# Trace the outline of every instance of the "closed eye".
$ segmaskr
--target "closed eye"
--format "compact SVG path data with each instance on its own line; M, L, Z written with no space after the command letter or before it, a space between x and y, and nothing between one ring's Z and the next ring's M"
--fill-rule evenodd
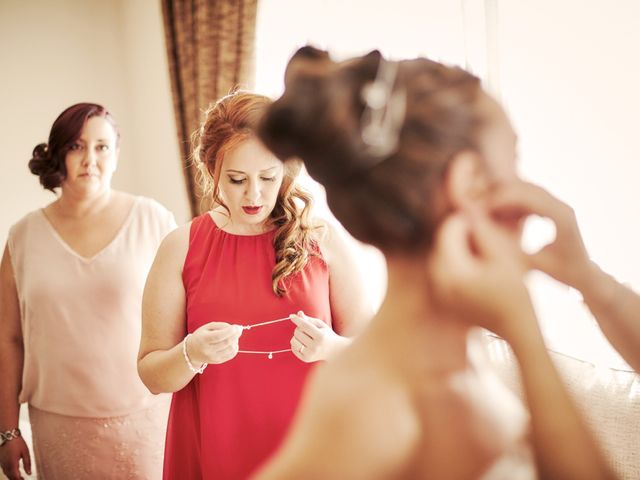
M242 184L244 183L246 179L235 179L231 177L229 177L229 180L231 184L235 184L237 185Z
M274 182L276 179L276 177L274 176L270 177L262 177L260 178L264 181Z

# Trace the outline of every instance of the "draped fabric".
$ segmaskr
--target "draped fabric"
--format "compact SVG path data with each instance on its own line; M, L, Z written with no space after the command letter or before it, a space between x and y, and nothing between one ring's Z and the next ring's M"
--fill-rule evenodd
M200 125L203 111L214 101L237 87L248 89L252 88L255 68L254 49L257 0L162 0L162 5L166 43L180 150L192 215L196 215L207 209L208 205L202 205L200 189L196 181L196 168L190 160L192 134Z

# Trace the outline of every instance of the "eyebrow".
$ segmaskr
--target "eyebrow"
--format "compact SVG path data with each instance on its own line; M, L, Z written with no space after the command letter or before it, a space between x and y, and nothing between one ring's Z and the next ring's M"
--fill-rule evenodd
M246 174L246 172L238 170L232 169L227 169L226 172L227 173ZM277 166L273 166L273 167L268 168L260 171L260 173L264 173L268 172L277 168Z
M99 138L94 141L98 142L102 142L109 143L109 140L107 139ZM82 138L79 138L75 141L81 141L85 143L87 143L87 141L86 140Z

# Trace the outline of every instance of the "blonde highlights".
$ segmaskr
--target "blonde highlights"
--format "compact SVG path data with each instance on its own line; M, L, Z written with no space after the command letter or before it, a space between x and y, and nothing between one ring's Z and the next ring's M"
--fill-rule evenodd
M230 214L220 195L219 185L221 168L226 154L254 135L259 119L271 103L269 97L242 91L237 91L222 98L210 106L205 113L205 118L200 128L192 136L193 150L192 159L198 170L198 179L202 192L202 201L209 200L208 208L222 207ZM273 244L275 252L276 263L272 272L272 288L275 295L281 297L287 293L286 280L304 269L311 256L319 256L315 243L318 226L311 223L310 216L312 197L297 185L295 180L301 169L301 162L290 159L284 162L283 179L274 208L269 219L275 228Z
M276 204L271 214L272 221L276 227L274 239L274 247L276 254L276 264L272 273L272 287L275 294L280 297L286 293L286 279L303 269L309 260L309 256L319 256L315 243L320 226L319 224L313 224L310 219L310 212L312 205L312 196L295 184L295 180L301 168L301 161L291 159L285 161L283 181L278 196Z

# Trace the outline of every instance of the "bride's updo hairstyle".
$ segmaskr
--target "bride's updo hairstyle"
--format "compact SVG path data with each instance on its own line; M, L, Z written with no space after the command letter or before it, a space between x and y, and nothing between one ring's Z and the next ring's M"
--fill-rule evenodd
M335 216L357 239L378 247L386 253L412 253L430 249L437 226L447 209L439 192L450 161L458 153L465 150L478 151L477 134L483 121L478 102L482 90L478 78L461 69L422 58L397 62L386 61L377 50L361 57L338 63L331 60L327 53L311 47L303 47L290 59L285 76L285 92L268 110L261 123L259 133L265 144L281 159L302 158L311 176L326 188L328 204Z

